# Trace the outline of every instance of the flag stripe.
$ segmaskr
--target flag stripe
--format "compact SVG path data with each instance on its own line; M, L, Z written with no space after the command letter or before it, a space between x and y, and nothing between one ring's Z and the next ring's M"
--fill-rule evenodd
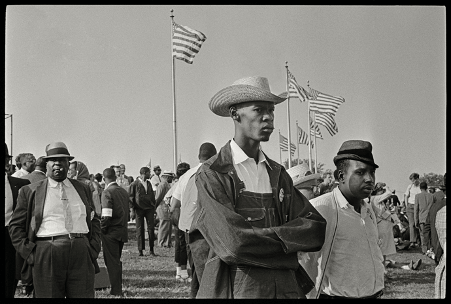
M206 40L206 36L202 33L188 27L177 24L173 22L172 52L174 57L177 59L183 60L191 65L195 56L199 51L203 42Z
M308 137L307 132L304 132L298 125L299 143L302 144L308 145ZM315 142L311 141L311 146L314 147L314 143Z
M323 125L332 137L334 135L338 132L338 128L332 115L331 115L327 113L316 113L315 117L317 123Z
M316 136L316 138L324 139L323 138L319 128L318 124L315 124L311 116L310 118L310 133L312 136Z
M345 101L343 97L338 97L325 94L311 88L310 89L310 110L321 113L329 113L335 115L340 105Z
M289 96L292 97L299 98L302 103L308 99L308 92L296 82L296 80L293 74L288 70L289 90Z
M279 139L280 149L283 151L288 151L288 139L282 135L280 133L279 135ZM293 156L296 149L296 147L292 142L290 146L291 148L291 153Z

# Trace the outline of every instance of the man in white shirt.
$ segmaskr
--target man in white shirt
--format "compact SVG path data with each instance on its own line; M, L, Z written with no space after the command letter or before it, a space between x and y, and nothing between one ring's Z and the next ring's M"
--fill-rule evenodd
M73 298L77 297L94 298L94 274L100 271L96 260L101 249L99 216L94 212L95 208L92 199L92 192L87 184L68 178L69 160L73 159L64 143L56 142L47 145L46 150L47 170L48 178L23 187L20 191L16 208L10 223L9 230L13 244L16 250L26 261L22 270L22 275L26 274L33 277L34 288L36 297Z
M161 167L158 165L157 165L153 167L154 174L150 179L150 181L155 195L158 186L161 181L160 175L161 173Z
M374 163L371 143L360 140L348 140L343 143L334 159L338 172L339 186L332 191L312 200L312 204L327 221L326 238L323 246L319 252L300 252L299 261L309 275L315 282L315 287L306 297L311 298L333 298L337 299L354 298L380 298L383 292L384 284L384 269L382 252L379 246L379 240L376 217L370 204L363 200L372 193L375 183L375 171L378 166Z
M36 160L33 154L29 153L24 153L20 155L20 158L21 168L13 174L11 175L14 177L20 178L31 173L35 169L36 161Z

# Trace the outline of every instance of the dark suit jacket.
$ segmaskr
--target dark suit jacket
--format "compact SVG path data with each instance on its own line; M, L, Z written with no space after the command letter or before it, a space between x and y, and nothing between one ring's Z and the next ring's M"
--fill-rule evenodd
M31 267L28 266L34 264L34 258L36 235L42 222L44 206L47 191L48 179L40 181L21 188L17 202L17 205L10 223L9 230L12 242L16 250L26 262L23 266L22 271L22 278L31 279ZM86 220L89 231L87 238L87 243L93 264L94 264L96 273L101 272L96 260L101 249L100 230L100 221L99 217L96 213L92 199L92 193L88 185L69 178L70 181L76 190L86 207Z
M126 242L128 241L128 228L129 206L129 199L127 191L121 187L116 183L112 183L108 188L103 191L101 199L102 209L107 208L112 209L112 217L102 217L101 221L101 225L102 233L106 234L115 239L119 241Z
M17 203L17 199L20 187L30 184L30 181L25 179L8 176L8 180L10 184L13 198L13 210L15 210ZM16 279L20 280L21 279L20 274L22 266L24 262L24 261L20 255L16 251Z
M22 177L20 178L25 179L27 179L32 183L45 179L46 179L46 174L40 171L36 171L36 170L29 174Z
M153 209L155 210L156 208L155 194L154 194L152 186L149 180L146 181L147 185L147 192L145 189L140 180L141 179L136 179L130 186L128 191L129 197L129 202L130 208L146 210Z

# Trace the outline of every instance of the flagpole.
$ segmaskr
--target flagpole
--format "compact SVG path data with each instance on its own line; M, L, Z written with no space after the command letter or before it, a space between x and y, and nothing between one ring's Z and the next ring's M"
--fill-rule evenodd
M289 106L290 96L289 89L288 70L288 63L286 60L285 64L286 62L285 68L286 66L286 76L287 76L286 80L287 98L287 115L288 133L288 168L291 168L291 138L290 119L290 113Z
M296 119L296 125L297 141L297 148L298 160L297 164L299 165L300 164L299 159L300 161L299 148L299 131L298 122Z
M317 152L316 131L316 115L314 111L313 114L313 119L314 125L313 123L314 133L314 141L315 157L315 173L318 173L318 167L317 156Z
M174 172L176 172L177 162L177 141L176 122L176 107L175 86L175 65L173 53L173 41L172 43L173 35L173 26L174 20L173 9L171 9L171 46L172 68L172 79L173 101L173 136L174 152L173 156L174 166Z
M282 162L281 154L280 139L280 128L279 130L279 150L280 164L283 165Z
M308 142L309 152L309 170L312 171L312 167L311 152L311 138L310 121L310 101L311 100L307 99L308 105L308 112L307 110L308 116L308 134L309 138ZM309 80L307 86L309 87Z

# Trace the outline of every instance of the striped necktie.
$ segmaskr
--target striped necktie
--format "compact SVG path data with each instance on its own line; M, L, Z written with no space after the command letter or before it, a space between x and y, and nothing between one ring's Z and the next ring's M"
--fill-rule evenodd
M61 200L63 204L63 208L65 211L65 227L69 233L71 232L73 228L72 217L70 206L64 187L63 183L59 181L58 186Z

